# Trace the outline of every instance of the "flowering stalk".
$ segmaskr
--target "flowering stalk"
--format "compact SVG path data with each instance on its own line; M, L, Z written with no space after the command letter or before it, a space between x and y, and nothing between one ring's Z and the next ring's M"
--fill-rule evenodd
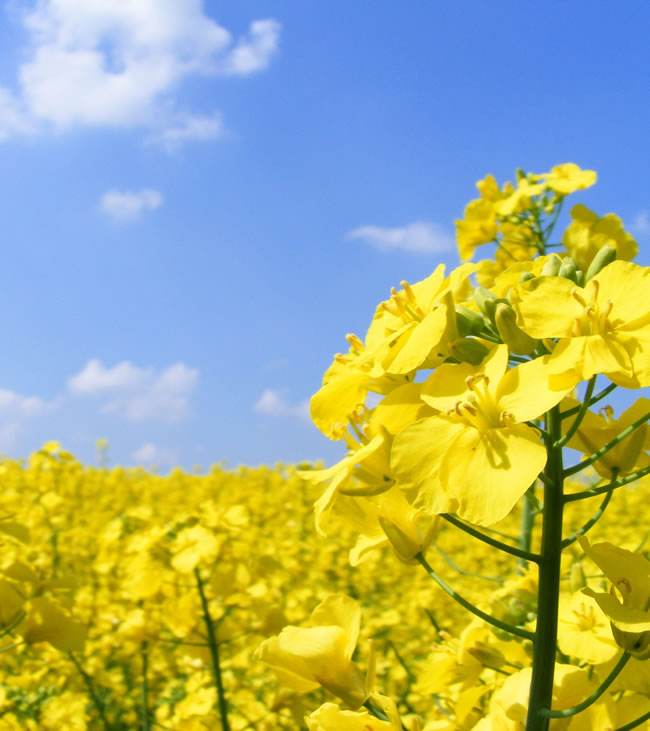
M199 569L195 568L194 572L202 610L203 618L208 638L208 644L210 652L213 674L217 691L218 703L220 715L222 731L230 731L230 726L228 718L228 708L223 681L220 660L219 646L217 638L215 623L211 615L207 598L205 591L205 585Z
M539 564L538 612L533 652L533 664L526 731L547 731L550 720L542 712L551 708L556 654L560 584L560 569L562 545L563 487L564 483L562 447L556 445L561 435L560 407L556 406L546 414L546 428L549 434L547 445L548 457L545 474L543 517L541 547L541 559Z

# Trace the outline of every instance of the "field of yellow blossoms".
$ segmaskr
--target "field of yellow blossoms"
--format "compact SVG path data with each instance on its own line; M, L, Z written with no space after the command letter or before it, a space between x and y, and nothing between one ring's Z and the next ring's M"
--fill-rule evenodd
M217 695L196 575L200 575L217 635L221 673L232 729L305 729L304 717L331 698L321 689L303 695L284 689L256 653L261 642L290 624L304 625L313 609L330 595L343 594L358 600L362 615L356 653L364 670L375 655L377 685L396 701L401 712L433 716L426 729L471 729L481 717L482 698L503 685L509 673L529 663L528 647L473 621L423 573L415 572L384 545L357 567L350 566L349 549L356 537L347 529L325 539L315 537L312 505L318 493L289 467L242 469L230 473L217 468L204 477L178 472L159 477L138 469L84 467L55 444L48 444L24 464L8 461L0 467L4 494L2 612L5 631L1 670L0 729L220 729ZM451 526L441 528L430 559L464 594L490 611L523 623L534 608L535 579L479 543L468 550L465 535ZM609 626L593 601L581 595L581 550L567 552L559 646L566 658L585 658L591 664L575 694L617 653ZM608 537L633 550L644 548L648 530L639 524L648 500L641 485L620 491L609 513ZM610 692L624 718L650 707L650 665L636 661ZM593 504L572 507L569 524L577 527L593 512ZM518 534L518 515L495 528L494 535ZM570 728L599 728L592 717ZM342 724L331 729L392 728Z
M349 352L335 356L311 402L311 418L326 438L342 442L341 460L332 466L302 465L157 475L138 469L82 466L57 443L48 443L26 461L1 461L0 657L0 729L106 729L376 731L627 731L650 728L650 530L646 509L650 484L650 268L634 263L639 248L616 214L598 215L581 203L572 206L564 233L556 231L566 197L595 185L596 173L568 163L539 174L517 171L514 184L485 177L456 228L461 265L449 273L440 265L420 283L402 281L377 308L364 337L348 334ZM471 261L481 249L492 258Z

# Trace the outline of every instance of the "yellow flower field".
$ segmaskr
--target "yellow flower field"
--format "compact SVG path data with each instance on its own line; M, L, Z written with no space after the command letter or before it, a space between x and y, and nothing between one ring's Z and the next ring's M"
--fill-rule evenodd
M472 728L482 714L482 698L504 682L508 672L529 662L529 647L474 622L424 574L403 563L385 546L351 568L347 556L355 537L345 528L324 539L314 532L312 504L318 492L289 466L224 471L218 467L203 477L177 471L164 477L133 469L84 467L56 444L48 444L25 463L5 461L0 468L5 500L2 600L4 622L23 598L28 620L4 636L0 729L220 729L218 706L195 571L200 572L216 629L231 729L305 729L303 718L333 696L320 690L304 695L285 690L255 653L261 642L289 624L300 625L327 595L343 593L361 602L361 629L355 657L364 672L374 647L378 688L396 701L402 714L420 713L428 729ZM516 559L502 558L480 542L468 547L466 535L449 524L441 527L429 559L469 599L494 613L525 624L534 599L535 579L518 574ZM616 652L609 626L569 579L563 583L563 600L568 604L560 625L560 648L569 657L598 637L597 653L589 659L599 670ZM620 490L609 512L608 539L637 550L648 536L638 523L646 501L642 486ZM647 664L638 662L617 688L630 688L621 714L649 706L650 678ZM577 526L592 513L598 497L572 506L569 521ZM576 548L565 557L570 577L580 573L582 551ZM495 528L516 536L517 515ZM52 609L38 611L40 598Z

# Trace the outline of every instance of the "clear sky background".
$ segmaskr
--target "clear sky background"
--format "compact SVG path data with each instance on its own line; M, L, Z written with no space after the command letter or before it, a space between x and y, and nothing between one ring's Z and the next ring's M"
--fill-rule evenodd
M0 274L0 452L23 456L47 439L57 439L85 461L95 460L95 439L108 437L112 462L154 464L258 463L334 457L341 451L319 435L306 418L306 406L334 352L345 349L345 332L364 332L376 303L401 279L422 279L441 260L454 265L453 223L474 193L473 183L489 171L506 180L517 166L540 172L568 160L599 171L599 184L579 198L600 213L616 211L638 238L643 263L650 262L650 45L650 5L645 0L552 2L311 1L213 0L4 0L0 22L0 188L2 267Z

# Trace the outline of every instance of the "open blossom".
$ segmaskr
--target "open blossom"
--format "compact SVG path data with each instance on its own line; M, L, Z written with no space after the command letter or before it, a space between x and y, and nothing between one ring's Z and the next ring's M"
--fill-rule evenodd
M333 595L326 599L314 609L306 627L288 626L277 636L264 641L258 651L259 658L273 668L282 683L295 691L303 693L322 687L341 698L352 707L360 707L368 695L362 675L352 659L359 633L361 611L358 603L347 596Z
M615 383L624 387L638 388L650 385L650 307L647 296L650 289L650 269L628 262L617 260L606 266L582 288L564 277L540 277L520 286L515 305L519 315L518 324L531 337L539 339L559 339L548 362L553 385L559 388L570 387L599 373L606 375Z
M559 402L566 392L540 387L546 380L546 360L539 358L508 370L508 347L501 345L496 347L480 366L464 364L446 364L439 367L425 383L422 399L439 413L419 420L395 437L391 458L393 476L403 488L417 488L424 503L434 512L456 511L460 517L477 524L490 525L504 518L545 466L546 450L536 430L524 423L538 417Z

